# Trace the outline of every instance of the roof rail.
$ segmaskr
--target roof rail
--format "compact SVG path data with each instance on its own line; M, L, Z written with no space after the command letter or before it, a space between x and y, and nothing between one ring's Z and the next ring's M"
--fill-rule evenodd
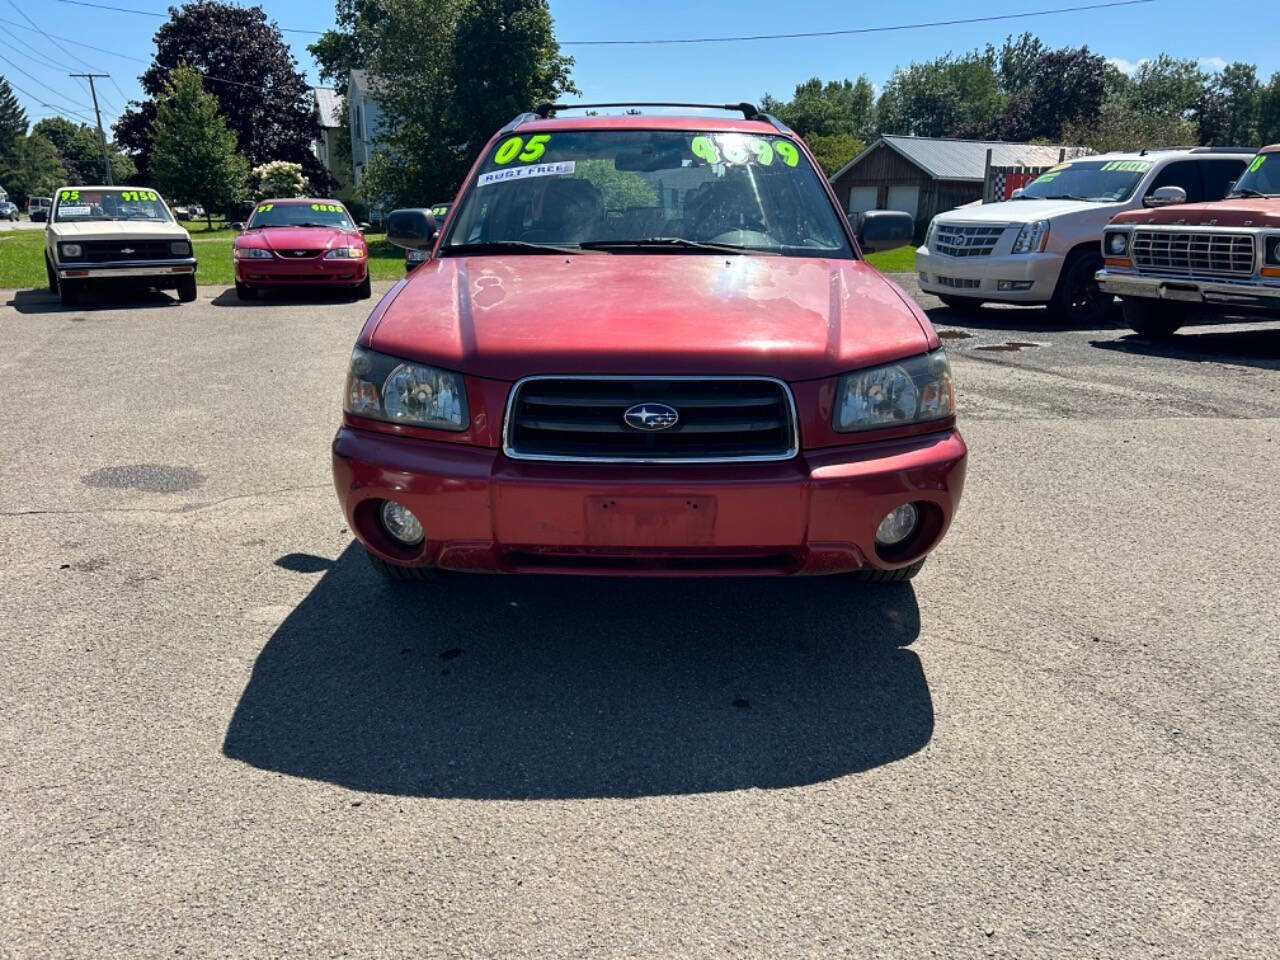
M606 103L562 104L542 103L535 107L534 112L537 118L546 119L555 116L559 110L631 107L669 107L722 110L742 114L745 120L759 120L770 123L781 131L790 132L789 128L770 115L761 113L754 104L745 101L735 104L719 104L676 102L614 102ZM522 115L520 120L530 115Z
M1202 146L1193 148L1190 152L1195 154L1216 153L1239 154L1243 153L1254 154L1259 150L1255 147L1237 146Z
M534 113L529 112L525 112L516 116L498 132L503 133L512 131L522 123L537 119Z

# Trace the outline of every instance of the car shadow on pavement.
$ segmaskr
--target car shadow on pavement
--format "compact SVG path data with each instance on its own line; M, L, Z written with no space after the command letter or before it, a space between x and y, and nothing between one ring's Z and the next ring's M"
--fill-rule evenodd
M329 304L336 303L358 303L362 301L353 297L348 291L336 288L316 287L285 287L260 289L255 299L246 301L239 298L234 287L228 287L210 301L216 307L251 308L319 303Z
M1084 327L1055 320L1045 307L984 307L973 310L957 310L944 306L935 306L924 309L934 327L955 327L987 331L1012 332L1030 334L1056 332L1081 332L1116 329L1121 326L1119 310L1115 311L1113 317L1105 322Z
M919 635L919 610L910 584L860 586L843 577L717 580L602 579L460 575L437 584L395 585L377 578L353 542L263 648L225 734L224 755L262 769L380 793L448 798L551 798L630 797L805 785L873 768L909 756L930 742L934 724L932 702L920 659L905 647Z
M180 306L180 300L166 292L153 290L107 290L89 291L82 294L76 306L62 306L58 296L43 289L35 290L17 290L5 304L22 314L69 314L118 309L125 307L132 309L149 309Z
M1091 345L1100 349L1187 361L1225 363L1275 370L1280 368L1280 326L1271 325L1245 330L1216 330L1202 327L1186 328L1163 340L1153 340L1134 334L1112 340L1092 340Z

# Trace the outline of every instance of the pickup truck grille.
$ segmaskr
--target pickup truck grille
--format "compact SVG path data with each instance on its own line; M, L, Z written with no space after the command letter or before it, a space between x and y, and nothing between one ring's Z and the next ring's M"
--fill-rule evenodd
M122 239L106 241L85 241L79 243L83 248L82 256L74 259L78 262L144 261L148 260L181 259L187 255L176 257L170 253L170 240L134 240ZM80 242L72 240L66 242Z
M935 229L933 244L933 252L954 257L978 257L991 255L1005 228L1001 226L970 226L938 224Z
M795 456L799 447L793 400L786 384L769 378L548 376L527 378L516 384L509 399L504 432L504 453L515 459L604 462L708 462L782 460ZM670 428L648 431L629 426L624 415L630 408L646 405L664 405L676 411L679 419Z
M1134 233L1132 254L1138 271L1192 275L1248 276L1254 272L1255 244L1254 237L1249 234L1179 230L1138 230Z

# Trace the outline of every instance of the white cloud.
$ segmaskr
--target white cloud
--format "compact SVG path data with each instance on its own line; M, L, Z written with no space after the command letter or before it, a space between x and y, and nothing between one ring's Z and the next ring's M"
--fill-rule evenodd
M1198 65L1212 71L1219 71L1227 66L1227 61L1220 57L1214 56L1209 57L1202 57L1197 60Z
M1118 57L1109 57L1106 61L1124 74L1130 76L1135 73L1142 64L1149 62L1149 58L1143 58L1136 61L1130 61L1124 58Z

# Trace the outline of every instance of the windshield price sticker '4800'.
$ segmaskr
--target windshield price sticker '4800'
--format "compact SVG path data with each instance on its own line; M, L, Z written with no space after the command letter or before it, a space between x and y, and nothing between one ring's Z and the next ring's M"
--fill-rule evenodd
M1104 164L1100 169L1105 172L1114 171L1136 172L1143 173L1150 169L1152 164L1148 161L1112 161Z
M483 174L477 179L477 186L483 186L513 180L536 177L571 174L575 171L576 161L564 161L552 163L498 170Z
M1268 155L1264 154L1256 157L1249 166L1246 172L1252 173L1260 169L1266 160Z
M317 212L323 212L338 213L342 212L342 207L336 204L312 203L310 209Z
M690 145L691 153L710 164L723 163L737 165L754 162L764 166L770 166L778 156L787 166L796 167L799 161L799 152L793 143L783 140L772 143L765 139L734 134L729 134L716 137L701 135L694 137Z

